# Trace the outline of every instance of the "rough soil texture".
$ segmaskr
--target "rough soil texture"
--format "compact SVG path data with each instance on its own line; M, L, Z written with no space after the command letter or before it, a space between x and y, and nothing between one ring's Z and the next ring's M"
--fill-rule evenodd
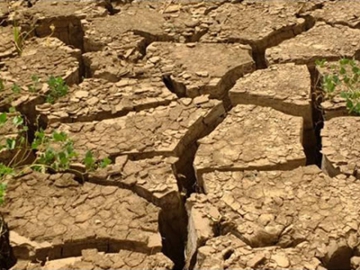
M103 270L110 269L156 269L169 270L173 268L173 264L167 257L160 253L157 253L153 255L146 255L142 253L124 250L122 250L118 253L107 254L103 252L99 252L95 249L83 249L81 255L83 256L55 260L46 262L42 269L47 270L57 269L60 270L72 270L95 269ZM18 270L35 268L39 265L26 262L27 261L21 261L16 268Z
M312 254L307 249L307 244L303 243L295 248L291 248L283 249L279 247L274 247L252 248L244 242L230 234L229 235L219 236L208 241L205 246L198 249L198 258L197 263L194 269L308 269L310 270L321 269L321 262Z
M360 10L360 2L343 2L338 0L336 1L328 1L323 3L323 8L314 10L309 14L313 17L318 21L324 21L331 25L344 25L348 26L352 28L359 28L360 24L360 20L357 15Z
M182 155L188 146L194 143L203 134L210 128L215 126L222 118L225 112L221 102L216 100L209 100L207 96L203 96L193 99L185 98L174 101L168 106L160 106L139 112L132 112L123 117L115 118L92 122L64 124L59 125L55 123L51 128L68 132L81 156L88 150L92 150L98 158L104 158L108 156L114 157L125 154L134 156L138 158L142 156L147 157L159 155L172 156L178 156Z
M57 2L45 1L40 1L30 9L26 8L19 11L20 25L32 33L31 34L40 37L46 37L50 35L59 39L64 42L64 43L75 47L81 49L83 48L83 28L81 22L82 19L104 16L108 15L108 10L94 1L83 2L69 1L61 1ZM50 25L56 26L53 33L50 27Z
M195 97L204 94L210 94L211 97L223 98L229 89L239 77L254 70L255 64L251 56L251 48L239 45L215 44L195 44L191 43L186 44L160 43L154 42L147 49L147 57L151 63L161 70L163 74L170 76L169 83L174 92L181 96ZM190 57L182 57L186 55Z
M48 93L48 88L42 84L52 75L62 77L67 84L71 85L80 81L80 72L79 61L81 57L80 51L66 46L60 40L53 38L45 38L43 39L32 39L23 50L22 57L11 58L3 59L0 71L0 76L4 81L4 90L0 92L0 110L6 110L12 106L16 108L25 114L35 116L35 106L45 102L44 94ZM12 86L15 84L21 88L21 93L14 93ZM35 75L39 78L39 83L35 84L31 77ZM37 90L33 92L29 90L29 86L35 87Z
M193 194L187 202L187 207L189 215L189 232L188 251L192 254L195 245L203 244L210 238L230 232L252 247L279 246L283 248L298 247L300 243L306 242L310 254L316 254L321 260L324 266L331 269L336 269L335 264L344 267L349 264L352 251L357 248L359 208L357 201L347 199L358 197L360 187L354 178L348 179L343 175L332 179L324 174L316 166L301 167L291 171L277 171L213 172L203 175L204 188L206 195L198 194ZM278 265L285 268L289 267L284 265ZM300 263L305 264L306 260Z
M12 30L14 30L10 27L1 27L0 30L0 38L2 42L1 41L0 48L0 60L10 56L15 56L16 54L16 50L14 46L13 45L12 40L13 36L12 35ZM1 14L0 17L1 19Z
M348 175L352 175L360 179L359 167L360 169L360 139L358 135L360 128L360 119L357 117L337 117L325 122L324 128L321 132L322 140L322 146L323 160L322 167L329 175L333 176L342 173Z
M120 248L149 254L159 252L161 248L161 238L157 228L158 216L160 209L147 201L134 194L129 190L119 188L115 186L104 186L87 183L81 185L70 175L42 175L34 173L22 177L21 181L15 182L9 188L11 192L8 197L8 208L10 213L7 218L10 230L19 235L17 245L14 249L15 255L22 259L29 259L38 258L42 260L47 257L53 259L80 255L83 248L96 248L103 251L118 252Z
M309 129L313 128L311 97L311 82L310 75L306 66L302 65L297 66L291 63L280 65L273 65L266 69L258 70L239 79L234 86L229 92L230 99L233 106L240 104L253 104L267 107L271 107L275 109L291 115L304 117L304 128Z
M30 123L29 137L31 142L37 119L46 132L65 131L73 141L80 162L87 150L93 150L95 159L110 157L113 164L80 177L74 172L42 174L28 171L23 175L9 180L4 208L0 209L9 226L10 236L3 233L0 244L0 253L9 250L9 241L18 260L14 269L169 269L173 270L214 269L360 269L359 203L360 185L357 181L359 162L359 117L347 115L344 101L337 92L332 100L324 98L322 79L329 71L328 66L314 69L315 60L327 59L330 65L344 56L360 60L359 4L354 2L320 0L284 2L278 1L199 1L193 0L157 1L105 0L67 1L29 0L0 3L0 114L14 105ZM51 75L63 78L69 86L69 93L52 104L46 103L47 79ZM16 22L25 31L30 31L21 56L16 52L13 33ZM6 139L17 135L16 130L4 124L0 129L0 144ZM15 153L0 149L0 162L8 162ZM9 269L15 262L0 259L0 266ZM73 163L71 169L84 170L82 164ZM39 84L30 78L38 75Z
M176 95L170 92L163 83L161 77L153 77L151 78L138 79L134 78L124 78L115 83L109 82L103 79L97 79L93 78L85 79L82 83L71 88L68 95L63 99L53 105L45 104L37 106L37 110L46 123L63 122L78 122L98 120L114 117L122 116L132 111L138 111L155 107L162 105L169 105L172 101L176 100Z
M337 60L344 57L359 59L360 55L360 30L351 28L341 25L331 26L322 22L317 22L315 26L308 31L301 34L292 39L287 40L283 42L278 46L267 49L265 53L265 57L268 64L282 63L286 63L290 62L298 64L306 64L313 67L316 59Z
M289 170L305 164L306 160L302 145L302 139L303 119L300 117L296 117L284 114L271 108L251 105L237 105L228 114L225 120L209 135L198 141L199 147L195 157L194 166L199 181L203 173L216 170L236 170L253 169L264 170L275 169Z
M136 5L135 4L124 8L119 13L112 16L93 19L89 20L85 27L84 46L85 51L97 51L103 49L115 51L119 57L128 58L132 55L131 60L139 58L144 51L146 42L148 45L151 41L158 40L171 40L172 38L167 33L164 28L165 20L157 11L143 4Z
M209 15L213 20L208 32L201 38L201 41L208 42L239 42L244 44L248 44L258 51L263 50L267 47L276 45L285 39L293 37L306 29L306 20L303 18L296 18L296 14L302 6L302 3L267 2L255 1L246 1L236 5L230 3L226 3L217 9L210 12Z

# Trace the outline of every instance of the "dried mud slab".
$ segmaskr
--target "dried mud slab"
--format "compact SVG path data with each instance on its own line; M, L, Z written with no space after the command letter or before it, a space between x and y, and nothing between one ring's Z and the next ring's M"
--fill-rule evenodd
M328 75L336 75L341 76L339 73L340 67L339 62L327 62L322 66L316 66L317 87L322 89L323 93L318 93L318 97L322 96L322 102L320 103L322 112L325 120L329 120L332 118L342 116L347 116L350 114L346 106L346 99L341 97L341 92L349 90L342 84L338 84L335 88L334 92L330 96L326 94L326 90L323 86L323 78ZM348 75L352 76L351 65L344 67ZM359 66L359 61L355 61L356 65Z
M194 269L278 269L299 269L318 270L323 269L319 260L312 254L306 250L306 242L297 247L284 249L279 247L252 248L242 241L234 236L230 234L229 235L221 236L210 239L205 246L198 248L197 263Z
M141 197L163 209L177 209L181 204L177 182L174 174L177 158L166 158L159 156L148 159L144 159L135 161L129 159L128 156L123 156L116 158L115 163L102 170L98 170L90 174L89 181L96 184L116 186L122 188L129 189Z
M194 167L201 186L202 174L216 170L239 170L250 169L265 170L274 169L289 170L305 164L306 160L302 144L302 137L303 121L301 117L296 117L284 114L271 108L251 105L237 105L228 114L224 121L209 135L199 140L199 147L194 160Z
M10 27L0 27L0 41L1 39L0 48L0 61L1 61L6 58L16 56L16 49L14 44L13 43L13 29ZM0 12L0 23L1 21L1 10Z
M87 183L81 185L69 174L57 174L51 175L36 173L31 173L9 183L6 206L8 213L5 218L8 222L11 232L10 239L16 256L20 259L41 260L63 258L81 255L81 250L89 248L96 248L101 251L117 252L121 249L148 254L154 254L161 251L161 238L158 232L158 217L160 209L132 192L115 186L104 186Z
M322 155L323 153L322 166L323 170L331 176L341 173L355 176L356 178L360 178L360 172L358 171L360 167L360 140L359 136L360 126L360 117L337 117L325 122L324 127L321 131L322 143Z
M309 71L305 65L298 66L291 63L289 64L271 66L267 69L258 70L239 79L233 88L229 91L229 95L232 105L235 106L238 104L251 104L270 107L288 114L303 117L304 121L304 128L308 129L312 128L311 88L311 80Z
M74 141L74 145L81 157L88 150L92 150L96 157L100 158L104 158L109 156L114 157L121 155L129 155L137 158L152 157L157 155L172 156L181 156L187 148L197 140L202 135L207 133L221 121L225 112L221 101L213 100L209 100L206 95L194 99L186 98L171 102L168 106L160 106L139 112L131 112L123 117L116 118L99 121L82 123L60 124L61 125L53 124L50 129L54 128L69 133L69 135Z
M347 178L343 175L336 178L331 178L323 174L317 166L301 167L291 171L273 171L213 172L202 175L206 194L193 194L187 201L186 206L188 211L189 221L188 258L192 257L197 248L216 235L230 232L252 247L278 246L282 248L298 247L301 242L308 242L308 254L316 254L327 269L338 269L343 268L350 269L350 259L359 242L358 228L359 224L359 198L360 184L353 178ZM282 268L289 268L284 265Z
M40 105L36 108L46 123L61 122L81 122L86 121L101 120L125 115L131 111L138 111L155 107L162 105L168 105L177 98L175 94L171 93L164 84L161 77L151 77L142 79L123 78L118 83L112 83L102 79L85 79L80 85L76 85L71 88L66 96L60 99L54 105L46 104Z
M115 51L120 58L127 59L135 61L141 58L145 52L146 45L156 40L167 41L173 39L164 29L165 20L160 13L153 9L149 5L141 4L134 4L122 6L120 12L112 16L108 16L103 18L97 18L89 20L88 22L84 24L85 29L84 44L85 52L103 50L108 50Z
M77 257L55 260L46 262L44 266L42 267L38 264L31 263L26 261L19 261L13 269L20 270L30 270L35 268L45 270L57 269L60 270L72 270L97 269L101 270L112 269L158 269L169 270L173 269L173 263L165 256L161 252L150 256L145 254L126 250L122 250L118 253L109 253L99 252L95 249L86 249L81 252L82 257Z
M89 175L89 181L96 184L116 186L122 188L129 189L134 193L161 208L159 215L159 230L162 236L162 252L170 258L177 265L182 265L184 260L184 243L187 237L187 230L186 232L187 222L186 213L180 193L182 186L181 182L178 183L175 177L180 163L179 159L172 157L166 158L158 156L148 159L134 161L125 156L116 158L114 165L109 165L106 169L99 170Z
M104 79L111 82L117 82L123 78L144 78L153 77L158 78L161 74L160 70L152 69L153 65L148 65L143 61L136 63L129 61L129 59L120 59L115 51L108 51L104 51L90 52L83 54L83 60L85 68L85 76L88 78L99 78Z
M286 40L277 46L267 49L265 53L265 57L268 64L283 63L292 62L298 64L306 64L311 67L314 65L316 59L337 60L344 57L359 59L360 57L360 30L340 25L331 26L321 22L319 22L310 30L299 35L292 39Z
M329 24L333 25L337 24L341 25L345 25L354 28L360 28L360 20L358 16L360 9L360 3L355 1L354 2L336 1L326 1L321 9L316 9L310 13L315 20L320 21L324 21Z
M263 51L268 47L276 45L282 41L291 38L307 29L307 21L303 18L298 18L295 16L301 7L301 3L289 3L272 1L264 3L258 1L256 2L251 2L235 4L231 3L226 3L209 13L209 17L213 18L213 22L209 27L209 31L200 40L204 42L238 42L251 45L255 52Z
M155 42L148 46L146 56L149 63L153 65L155 69L160 69L162 73L166 76L165 80L171 90L181 96L195 97L204 94L210 94L210 97L222 98L227 94L227 90L234 84L237 79L245 74L255 70L255 65L251 55L251 51L250 47L242 45L226 44L215 44L193 43L189 44L175 43Z
M210 11L215 9L222 5L227 0L213 1L207 1L179 0L181 1L163 2L160 1L151 3L151 7L159 11L166 21L164 27L169 36L173 36L175 40L182 42L197 42L208 30L213 21L208 15Z
M82 2L65 0L66 1L38 1L33 7L24 9L20 11L20 17L21 15L20 23L26 30L31 32L38 37L46 37L50 36L58 38L66 44L74 46L76 48L83 49L83 37L84 35L81 22L84 18L102 17L108 15L108 11L100 4L106 2L102 0L97 3L94 1L86 1ZM52 24L55 28L54 32L50 29Z

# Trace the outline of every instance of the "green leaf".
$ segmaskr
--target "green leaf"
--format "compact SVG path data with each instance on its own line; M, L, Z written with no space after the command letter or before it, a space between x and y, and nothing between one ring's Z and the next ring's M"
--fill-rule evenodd
M0 204L1 206L4 202L5 195L6 191L6 184L2 183L0 183Z
M58 77L50 76L47 82L48 85L50 90L47 96L46 101L49 103L54 103L56 99L57 99L64 96L68 93L68 87L65 82L61 77Z
M107 158L104 158L100 163L99 167L101 168L105 168L106 167L112 163L111 159Z
M343 90L340 94L340 98L341 97L345 99L348 98L348 93L344 91Z
M320 67L324 67L324 66L326 62L326 60L324 59L321 60L317 59L315 61L315 65Z
M4 125L7 121L7 114L5 113L1 113L0 116L0 126Z
M346 74L346 69L343 67L341 67L340 70L340 74L342 75Z
M17 127L23 124L24 122L22 117L20 116L14 116L13 119L13 124Z
M32 74L31 79L34 83L38 83L39 81L39 77L37 75L33 75Z
M28 91L32 93L35 93L36 92L36 88L33 86L28 86Z
M0 178L4 177L5 175L9 175L14 173L14 169L10 167L5 165L6 164L0 163Z
M344 58L339 61L340 65L345 65L349 64L349 61L351 60Z
M85 155L85 157L83 161L86 168L86 169L90 169L94 168L95 163L93 155L91 151L87 151Z
M21 88L16 84L13 84L13 85L11 89L13 93L18 94L21 92Z
M11 150L15 149L16 145L16 140L14 139L7 138L6 141L6 148L10 150Z
M62 142L66 141L67 137L67 135L63 132L57 133L59 132L54 132L52 135L53 138L55 142Z
M353 73L358 74L360 70L357 66L356 66L352 67L352 69Z

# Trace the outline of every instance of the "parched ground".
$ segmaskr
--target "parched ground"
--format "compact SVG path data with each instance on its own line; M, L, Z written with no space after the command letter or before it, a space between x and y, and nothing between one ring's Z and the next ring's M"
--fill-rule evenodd
M323 93L323 78L332 73L331 66L344 56L360 60L359 4L355 2L320 0L284 2L278 1L197 1L193 0L155 1L110 0L70 1L0 1L0 115L13 106L30 122L29 138L31 142L35 125L40 125L46 132L65 131L72 140L80 162L90 149L96 159L111 157L112 164L82 177L72 171L64 173L25 171L23 175L8 180L4 207L1 211L10 229L10 240L17 262L13 269L170 269L347 269L360 269L359 242L360 198L359 169L360 163L359 116L348 112L340 88L330 97ZM52 104L46 102L48 76L61 77L69 87L69 93ZM0 144L17 136L17 130L7 124L0 126ZM13 33L17 26L29 34L21 50L16 50ZM18 158L17 152L0 149L0 163ZM328 61L322 68L314 64L321 58ZM82 169L78 163L71 168Z

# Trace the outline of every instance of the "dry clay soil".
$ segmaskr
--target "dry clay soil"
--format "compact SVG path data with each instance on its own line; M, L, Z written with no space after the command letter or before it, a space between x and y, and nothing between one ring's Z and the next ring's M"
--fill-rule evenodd
M10 243L17 261L13 269L269 269L360 269L360 136L360 118L347 113L345 102L337 93L333 100L321 100L321 79L330 69L315 67L315 59L325 59L330 63L346 56L360 61L360 3L353 1L197 1L185 0L163 1L29 1L0 1L0 77L4 80L5 90L0 93L0 113L14 105L33 124L37 118L48 133L54 130L67 132L72 140L81 160L87 150L92 150L96 158L110 157L113 163L104 169L90 173L83 182L72 174L43 174L31 172L9 182L3 211L10 231ZM45 103L46 79L51 75L62 77L69 86L69 93L52 104ZM13 25L15 21L30 33L21 56L17 55L13 42ZM0 127L1 141L18 133L10 125ZM32 85L31 75L40 77L39 91L29 92L27 86ZM7 162L15 153L1 151L0 162ZM23 88L16 94L10 89L14 82Z

